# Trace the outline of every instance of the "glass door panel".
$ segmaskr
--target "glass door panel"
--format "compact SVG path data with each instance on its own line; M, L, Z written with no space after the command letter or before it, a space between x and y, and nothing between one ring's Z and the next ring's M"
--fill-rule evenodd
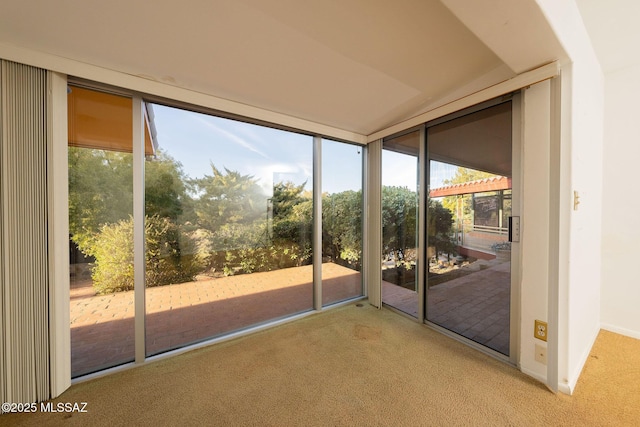
M511 245L508 239L508 218L511 214L512 139L511 120L511 102L507 102L427 127L427 146L429 169L429 187L427 221L427 257L428 261L426 319L430 322L505 355L509 357L510 339Z
M419 215L418 196L420 132L416 131L384 141L382 155L382 251L383 257L381 261L382 275L382 302L413 317L418 317L419 302L418 291L418 221Z
M361 147L330 140L322 139L322 289L323 306L363 295L362 274L362 222L363 200L362 186L363 152Z

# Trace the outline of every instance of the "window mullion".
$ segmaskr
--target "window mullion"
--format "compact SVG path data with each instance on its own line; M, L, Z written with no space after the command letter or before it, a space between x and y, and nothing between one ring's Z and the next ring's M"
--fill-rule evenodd
M145 222L144 167L144 104L140 96L133 96L133 206L134 240L134 282L135 328L135 363L142 363L145 359L145 279Z

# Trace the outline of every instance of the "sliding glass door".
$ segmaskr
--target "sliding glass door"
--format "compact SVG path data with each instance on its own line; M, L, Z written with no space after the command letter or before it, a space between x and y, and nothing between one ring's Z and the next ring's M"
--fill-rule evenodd
M505 102L464 114L460 114L428 124L426 129L429 189L427 205L427 245L428 271L426 283L426 321L506 356L510 356L511 322L511 254L512 244L509 240L509 219L512 215L513 192L512 187L512 102Z
M516 287L512 279L513 257L518 255L519 237L509 228L511 223L518 220L519 207L517 179L519 166L517 127L513 119L514 104L520 105L517 93L514 98L497 99L429 122L422 126L384 139L382 144L381 199L382 240L381 275L381 295L383 304L416 318L441 331L511 362L515 361L513 333L517 316L511 303Z
M418 130L384 140L382 154L382 283L382 302L387 305L414 317L418 317L419 307L419 291L418 268L423 268L418 265L419 189L419 181L420 171L419 156L421 141L421 132Z

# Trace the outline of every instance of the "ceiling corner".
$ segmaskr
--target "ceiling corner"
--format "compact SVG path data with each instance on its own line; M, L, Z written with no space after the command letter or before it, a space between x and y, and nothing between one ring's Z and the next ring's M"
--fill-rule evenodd
M466 0L440 0L444 5L515 73L519 74L551 62L564 59L567 55L539 6L535 0L526 0L515 2L511 0L495 0L476 2L470 2Z

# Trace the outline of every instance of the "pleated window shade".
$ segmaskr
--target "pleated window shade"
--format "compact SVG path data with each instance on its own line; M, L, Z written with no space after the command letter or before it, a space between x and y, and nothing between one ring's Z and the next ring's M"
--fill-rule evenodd
M0 308L0 402L35 402L50 398L49 345L49 317L48 298L49 292L47 234L47 144L49 126L47 110L48 101L47 71L7 61L0 61Z
M133 129L132 98L125 97L75 86L69 86L68 93L68 104L70 113L68 119L69 138L68 142L69 146L133 153L133 142L132 137ZM154 155L155 149L148 118L145 114L145 155Z

